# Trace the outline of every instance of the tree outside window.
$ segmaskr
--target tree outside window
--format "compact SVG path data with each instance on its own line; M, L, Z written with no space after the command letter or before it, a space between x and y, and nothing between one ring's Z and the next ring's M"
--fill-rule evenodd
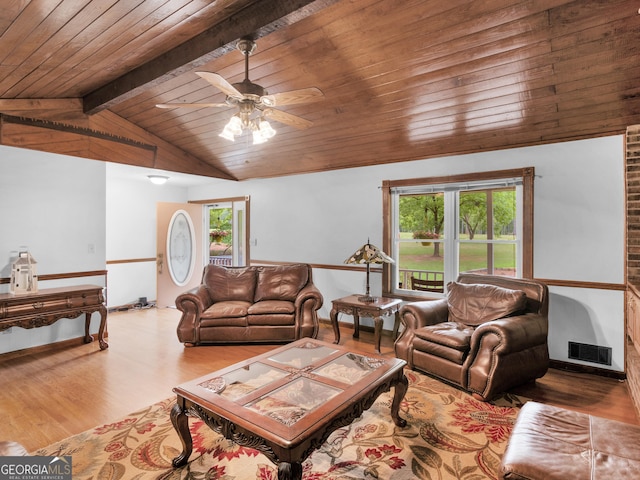
M523 242L523 226L532 207L527 204L525 216L522 176L504 180L484 179L474 182L466 179L464 183L453 182L439 185L405 186L389 189L391 241L388 247L397 263L390 272L389 286L392 294L398 290L413 290L413 284L428 283L431 291L443 293L448 282L456 279L460 273L473 273L512 276L523 276L523 255L530 257L531 253L530 237ZM526 170L529 179L533 179L531 170ZM533 182L527 182L527 188L531 188ZM526 230L528 235L532 230L529 226Z

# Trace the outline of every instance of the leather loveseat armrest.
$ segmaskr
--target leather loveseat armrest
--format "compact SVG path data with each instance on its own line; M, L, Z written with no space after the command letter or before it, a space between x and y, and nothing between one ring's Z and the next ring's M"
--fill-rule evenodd
M413 342L415 335L415 330L428 325L432 325L448 321L448 306L446 298L437 300L410 302L401 307L400 312L400 319L404 326L404 330L396 341L394 347L397 358L404 359L409 365L412 369L412 354Z
M195 325L205 310L211 306L213 302L207 289L203 284L179 295L176 299L176 307L183 313L177 328L178 337L180 342L194 344L200 340L196 337L199 330Z
M313 283L309 283L300 290L295 300L296 318L296 338L301 338L307 336L316 338L318 333L319 325L317 314L323 303L323 297L320 291Z

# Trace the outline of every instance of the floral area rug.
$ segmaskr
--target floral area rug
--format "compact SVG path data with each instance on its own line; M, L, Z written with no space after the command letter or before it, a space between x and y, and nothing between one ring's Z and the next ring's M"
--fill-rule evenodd
M409 424L403 428L396 427L390 416L392 392L382 394L370 409L348 426L336 430L320 449L316 450L303 464L303 480L399 479L452 479L463 480L498 479L501 458L517 414L525 399L507 394L490 403L477 402L468 394L431 378L412 371L405 371L410 385L401 407L401 415ZM170 461L182 451L180 440L172 426L169 415L174 399L170 398L129 415L124 419L89 430L37 451L35 455L72 455L73 479L118 480L158 479L257 480L277 480L277 467L256 450L236 445L213 432L199 419L189 418L194 448L188 464L178 469L173 469Z

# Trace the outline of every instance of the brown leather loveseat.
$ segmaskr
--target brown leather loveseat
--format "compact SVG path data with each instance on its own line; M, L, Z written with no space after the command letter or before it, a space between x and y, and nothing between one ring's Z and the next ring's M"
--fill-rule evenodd
M395 345L396 356L407 361L409 368L420 370L459 386L472 393L475 398L486 401L511 388L543 376L548 369L549 357L547 340L548 326L548 286L534 280L474 274L461 274L456 281L449 284L447 298L409 303L401 307L400 316L405 328Z
M187 345L259 342L288 342L304 337L316 338L318 331L317 310L322 306L323 297L312 281L312 268L307 263L272 266L223 267L209 264L204 269L201 285L176 297L176 306L183 313L177 329L178 339Z

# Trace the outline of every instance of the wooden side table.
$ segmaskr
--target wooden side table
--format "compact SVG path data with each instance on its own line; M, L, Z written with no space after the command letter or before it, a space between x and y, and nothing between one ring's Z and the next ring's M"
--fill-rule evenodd
M393 333L394 339L397 335L400 323L399 310L402 300L398 299L382 297L376 297L375 302L363 302L357 299L361 295L352 295L338 299L332 301L332 309L330 313L330 317L335 336L334 344L339 344L340 340L340 334L338 322L338 313L344 313L352 315L354 319L354 338L359 338L359 317L368 317L374 319L374 336L375 352L380 353L381 334L383 322L383 317L394 314L395 316Z

